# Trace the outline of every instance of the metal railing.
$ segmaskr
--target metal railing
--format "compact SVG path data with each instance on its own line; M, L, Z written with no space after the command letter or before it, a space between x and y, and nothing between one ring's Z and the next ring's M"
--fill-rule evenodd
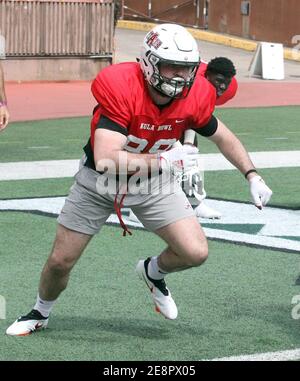
M202 29L207 27L206 13L206 4L205 0L165 0L162 2L158 0L118 0L120 5L120 18L123 19L143 21L163 23L164 22L176 22L181 24L181 25L193 27L202 28Z

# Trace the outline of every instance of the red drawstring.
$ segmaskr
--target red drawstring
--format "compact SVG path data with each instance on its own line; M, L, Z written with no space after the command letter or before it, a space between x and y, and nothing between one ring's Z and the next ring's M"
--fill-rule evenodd
M118 203L118 197L120 190L119 188L118 191L115 197L114 202L114 208L115 210L121 226L123 229L123 236L126 236L126 232L127 233L130 235L132 235L132 233L128 228L124 222L122 218L121 209L123 206L123 202L126 195L126 193L123 194L121 198L120 203Z

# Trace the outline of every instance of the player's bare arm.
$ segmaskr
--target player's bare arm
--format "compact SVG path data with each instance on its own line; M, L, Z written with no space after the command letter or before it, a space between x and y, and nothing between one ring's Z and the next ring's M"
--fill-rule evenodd
M147 173L152 164L153 169L158 169L159 165L159 162L157 158L157 154L147 154L149 153L141 154L137 154L125 151L124 147L126 143L126 136L122 135L121 133L104 129L97 129L95 133L95 145L94 152L95 164L97 171L102 171L110 159L115 164L114 169L118 170L125 168L128 174L135 173L137 170L137 166L138 162L142 166L141 170L145 169Z
M183 170L187 170L195 165L198 155L198 149L192 146L176 147L164 152L151 154L147 153L133 153L129 152L124 149L127 139L122 133L104 129L97 129L95 133L95 140L94 157L96 170L100 172L105 171L113 173L121 173L132 174L138 172L141 174L154 173L159 174L160 170L175 173L178 169L178 162Z
M244 174L251 169L254 169L255 167L250 158L245 148L239 139L218 119L218 127L216 131L209 139L215 143L218 147L222 154L243 174ZM256 174L253 172L248 175L248 179L249 179Z
M5 92L4 81L4 76L2 66L0 62L0 132L4 130L7 127L9 119L9 114L7 106L7 101Z
M266 185L261 177L256 173L255 167L248 154L245 148L238 138L220 121L218 119L218 127L216 131L209 139L216 144L221 152L249 181L250 191L253 201L257 208L262 209L262 206L266 205L271 197L272 193L271 189Z

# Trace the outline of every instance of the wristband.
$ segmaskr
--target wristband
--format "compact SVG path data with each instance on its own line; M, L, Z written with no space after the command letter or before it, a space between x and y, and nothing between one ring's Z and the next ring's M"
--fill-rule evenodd
M184 144L189 144L194 145L195 138L196 132L193 130L189 129L185 131L184 136Z
M257 170L255 169L251 169L247 171L244 175L247 180L247 177L249 174L254 172L257 173Z
M7 106L7 102L5 101L0 101L0 107Z

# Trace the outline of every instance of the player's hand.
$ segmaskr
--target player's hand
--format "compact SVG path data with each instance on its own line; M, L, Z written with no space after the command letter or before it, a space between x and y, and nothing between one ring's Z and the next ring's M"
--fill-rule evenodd
M5 129L8 123L9 119L9 114L8 109L6 105L2 105L0 108L0 132Z
M199 155L198 149L194 146L188 145L183 145L185 146L173 148L168 151L163 152L158 154L159 163L160 167L163 171L168 171L175 174L181 171L187 172L193 167L197 166L197 162Z
M270 199L272 195L272 190L266 185L264 181L260 176L257 175L252 177L249 180L250 191L252 198L253 201L256 207L260 209L267 204Z
M202 201L206 196L206 193L204 189L203 182L203 173L201 173L201 170L199 166L195 167L194 167L187 172L184 172L181 181L182 188L185 193L188 197L195 197L198 201Z

